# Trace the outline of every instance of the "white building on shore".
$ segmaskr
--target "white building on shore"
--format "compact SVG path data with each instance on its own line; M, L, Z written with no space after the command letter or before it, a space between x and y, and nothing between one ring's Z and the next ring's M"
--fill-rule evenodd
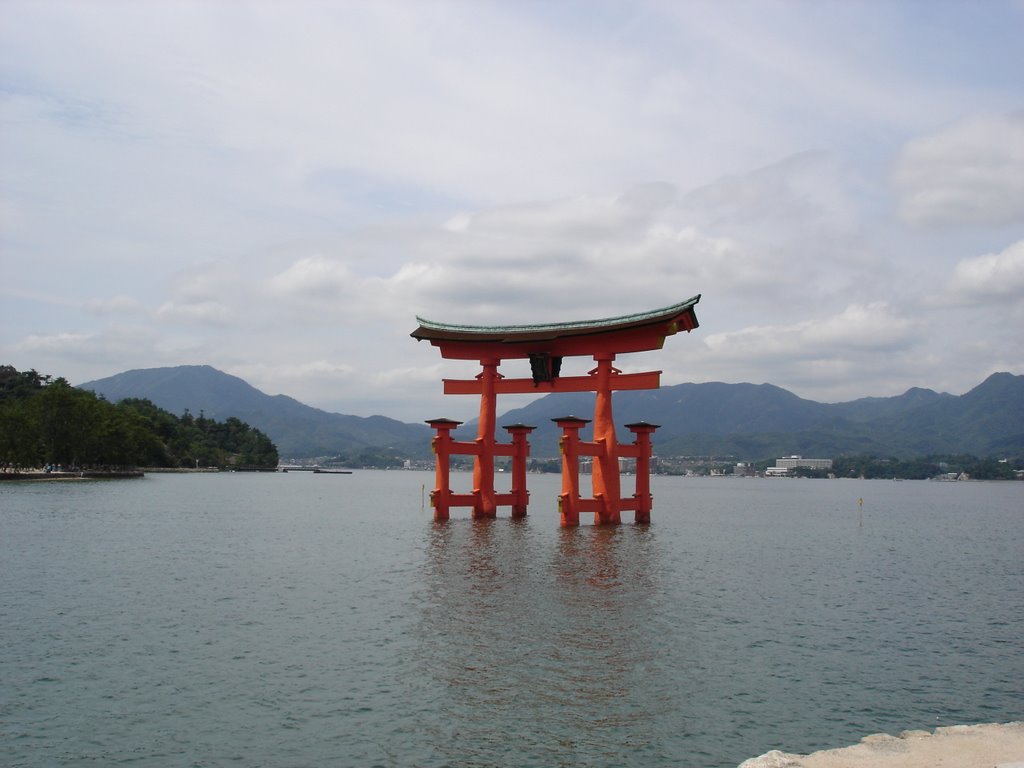
M784 476L789 474L791 470L800 467L818 470L831 470L833 465L832 459L815 459L807 458L797 455L786 457L778 458L774 467L768 467L765 471L765 476Z

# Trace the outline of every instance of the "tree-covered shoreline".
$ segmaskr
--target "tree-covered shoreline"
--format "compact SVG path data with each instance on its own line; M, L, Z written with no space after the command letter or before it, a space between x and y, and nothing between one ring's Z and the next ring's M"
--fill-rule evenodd
M156 406L150 400L129 398L113 404L91 392L72 387L64 378L42 375L34 370L21 372L8 365L0 366L0 471L12 472L25 469L50 467L115 470L129 467L270 469L278 465L278 451L268 436L233 416L222 422L186 413L179 417Z

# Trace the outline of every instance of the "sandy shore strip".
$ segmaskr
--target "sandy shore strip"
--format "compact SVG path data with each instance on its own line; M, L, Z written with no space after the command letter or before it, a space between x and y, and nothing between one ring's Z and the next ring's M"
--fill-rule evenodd
M843 748L819 751L806 756L774 750L743 762L740 768L1024 768L1024 721L1002 724L962 725L937 728L933 731L906 731L897 736L877 734L864 737L859 744Z

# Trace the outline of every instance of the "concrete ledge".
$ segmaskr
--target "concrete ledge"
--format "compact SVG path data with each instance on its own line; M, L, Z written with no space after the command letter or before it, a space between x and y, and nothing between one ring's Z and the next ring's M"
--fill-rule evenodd
M898 736L875 734L864 737L859 744L839 749L824 750L807 755L792 754L774 750L741 763L740 768L868 768L992 768L1024 768L1024 721L1002 724L962 725L936 728L934 732L919 730L905 731Z

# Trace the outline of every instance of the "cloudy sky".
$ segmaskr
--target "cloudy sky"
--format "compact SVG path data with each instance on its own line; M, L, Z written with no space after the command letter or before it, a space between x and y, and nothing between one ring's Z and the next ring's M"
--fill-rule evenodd
M664 382L770 382L821 402L898 394L915 385L961 394L995 371L1024 371L1024 2L858 0L453 2L418 0L268 2L160 0L0 0L0 362L81 382L139 368L205 363L326 410L407 420L475 415L473 398L442 397L440 379L476 373L409 338L419 316L454 322L501 324L605 317L658 308L702 293L697 331L670 338L662 352L620 357L623 370L662 369Z

